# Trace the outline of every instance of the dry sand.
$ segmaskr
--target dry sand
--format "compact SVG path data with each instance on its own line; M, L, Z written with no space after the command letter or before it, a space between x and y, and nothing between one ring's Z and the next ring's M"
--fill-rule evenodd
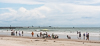
M26 37L22 37L8 36L2 36L1 34L0 39L0 46L100 46L100 41L92 41L80 40L76 40L62 39L45 39L47 40L40 38Z

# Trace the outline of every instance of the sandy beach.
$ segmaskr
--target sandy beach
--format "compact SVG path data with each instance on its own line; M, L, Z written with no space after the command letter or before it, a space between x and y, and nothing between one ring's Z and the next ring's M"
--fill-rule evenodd
M24 37L10 36L0 35L0 46L100 46L100 41L93 41L79 40L75 40L73 39L74 40L70 39L46 39L46 40L41 38L31 37Z

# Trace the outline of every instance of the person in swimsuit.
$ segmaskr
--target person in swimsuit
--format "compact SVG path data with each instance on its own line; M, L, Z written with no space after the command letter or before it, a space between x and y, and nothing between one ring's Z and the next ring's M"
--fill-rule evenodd
M31 33L31 34L33 38L34 32Z

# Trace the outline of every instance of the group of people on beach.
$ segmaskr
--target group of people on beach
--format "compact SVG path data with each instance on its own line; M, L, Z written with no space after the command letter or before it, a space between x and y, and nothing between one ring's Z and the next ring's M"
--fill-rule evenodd
M14 32L16 31L12 29L11 31L11 35L15 35L17 36L18 33L19 35L20 37L21 35L22 34L23 37L23 32L24 34L23 30L22 33L20 31L18 32L19 31ZM17 34L15 34L15 33L16 33Z
M42 32L40 32L40 37L47 38L57 39L59 36L58 35L54 35L52 32L52 35L49 35L47 32L42 34Z
M89 33L86 32L86 33L87 34L83 33L83 38L85 41L85 36L87 41L88 39L89 41ZM79 39L81 39L81 32L78 32L77 30L78 38ZM68 34L67 37L68 39L72 39L71 38Z
M52 32L52 35L50 35L46 32L44 33L40 32L40 37L37 33L37 37L48 38L50 38L57 39L58 37L58 35L54 35ZM12 30L11 35L16 35L16 37L19 33L19 36L23 36L24 32L23 31L19 31L19 32L12 29L11 32ZM34 35L34 32L32 30L31 34L33 38ZM53 37L51 37L51 36L52 36Z
M83 33L83 38L85 41L85 36L87 41L88 39L89 41L89 33L86 32L86 33L87 34ZM79 39L81 39L81 32L76 31L78 32L76 33L79 34L78 40Z
M16 31L12 29L11 32L12 30L11 35L15 35L16 32L16 37L18 33L20 35L18 36L23 36L24 32L22 31L17 32L19 31L14 32ZM34 36L34 32L31 33L32 37ZM8 31L8 30L7 29L7 31Z
M18 33L20 37L21 35L22 34L22 37L24 32L22 30L22 33L19 31L19 34L16 30L16 37Z
M54 39L58 39L60 37L58 35L54 35L52 32L52 38Z
M57 35L54 35L52 32L52 35L49 35L47 32L43 33L41 31L39 36L37 33L37 37L49 38L56 39L60 36ZM83 33L83 38L85 41L85 36L87 41L88 39L89 41L89 33L86 32L86 33L87 34ZM21 31L17 32L16 30L16 37L18 33L20 35L18 36L23 36L24 31L23 33L23 31L19 32ZM81 32L78 32L77 30L78 38L79 39L81 39ZM12 30L11 35L15 35L15 32L12 28L11 32ZM32 30L31 36L32 34L32 38L34 36L34 32ZM67 37L68 39L72 39L71 38L68 34Z

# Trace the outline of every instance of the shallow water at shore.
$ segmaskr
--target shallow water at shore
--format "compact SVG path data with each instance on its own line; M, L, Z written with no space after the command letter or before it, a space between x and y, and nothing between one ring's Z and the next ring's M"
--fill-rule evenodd
M98 41L99 40L100 42L100 36L92 36L88 37L91 39L88 40L94 40ZM11 36L11 31L2 31L4 32L0 32L0 35L6 35ZM59 36L59 39L67 39L67 35L57 34L54 33L54 34ZM68 34L71 38L72 39L78 39L78 34L72 35L72 33ZM31 32L25 33L27 32L24 32L23 36L29 37L33 37L31 35ZM37 34L40 35L40 32L34 32L34 37L37 37ZM84 36L81 36L81 40L84 40L83 37ZM53 34L48 32L49 35L51 35ZM16 34L13 36L19 36L19 34L16 35ZM45 33L44 31L43 33ZM22 34L21 35L22 37Z
M34 34L34 37L37 37L37 33L39 36L40 32L44 33L47 32L48 32L49 35L53 34L52 33L59 36L60 39L67 39L67 35L71 36L71 39L78 39L78 36L77 31L80 32L81 32L81 37L82 35L81 39L83 39L83 33L87 34L85 33L88 32L90 37L90 40L100 40L100 27L77 27L73 28L63 27L33 27L29 28L25 27L26 28L21 28L13 29L14 32L15 31L19 32L20 30L20 32L23 31L24 31L24 35L22 36L26 36L31 37L31 33L33 30ZM11 36L11 31L12 29L0 29L0 35L7 35ZM41 31L40 31L42 29L46 29L50 31ZM18 37L18 34L17 35ZM15 36L16 36L16 35L15 34Z

